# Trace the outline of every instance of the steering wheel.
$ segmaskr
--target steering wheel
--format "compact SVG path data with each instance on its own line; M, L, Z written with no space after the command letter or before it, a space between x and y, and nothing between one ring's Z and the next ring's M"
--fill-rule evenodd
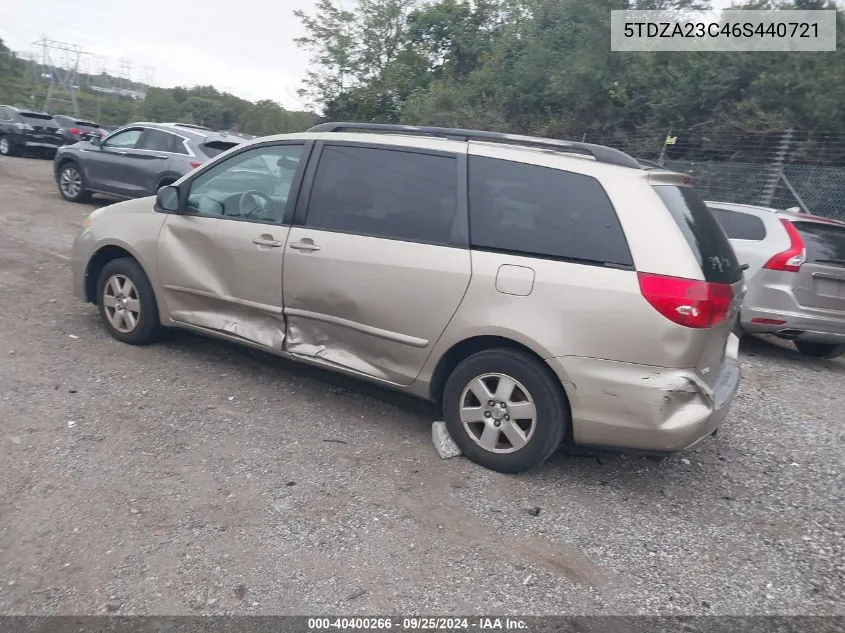
M241 194L238 203L239 213L240 217L255 218L262 218L267 216L263 213L273 202L271 198L262 192L254 190L250 190Z

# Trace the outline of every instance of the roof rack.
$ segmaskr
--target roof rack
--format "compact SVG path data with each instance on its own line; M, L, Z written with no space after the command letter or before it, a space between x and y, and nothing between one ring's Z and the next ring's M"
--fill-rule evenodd
M172 123L173 126L199 130L208 131L213 131L212 129L207 127L195 124L178 122Z
M473 140L477 140L524 146L592 156L598 162L640 169L641 167L637 160L622 151L601 145L544 138L485 131L451 128L385 124L340 122L330 122L317 125L309 129L308 132L368 131L378 133L389 133L419 136L434 136L467 142Z

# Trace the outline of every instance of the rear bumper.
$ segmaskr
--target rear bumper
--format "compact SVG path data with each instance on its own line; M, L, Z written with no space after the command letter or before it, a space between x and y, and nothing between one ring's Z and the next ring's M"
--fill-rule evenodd
M582 357L559 357L547 361L563 382L569 397L572 413L573 441L580 445L598 446L658 453L670 453L687 449L713 433L724 421L740 383L740 371L738 359L738 339L732 334L729 339L724 362L711 388L694 371L648 366Z
M818 310L814 310L812 314L800 312L743 307L740 320L744 330L751 333L762 333L773 334L791 340L799 340L823 343L840 344L845 343L845 315L839 312L827 311L831 314L825 314ZM755 323L753 319L764 319L776 321L782 321L782 323Z

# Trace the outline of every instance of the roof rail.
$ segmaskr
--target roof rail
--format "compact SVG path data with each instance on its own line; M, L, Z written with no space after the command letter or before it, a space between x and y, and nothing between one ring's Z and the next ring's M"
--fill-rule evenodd
M473 140L496 142L587 155L599 162L638 169L642 169L637 160L622 151L601 145L486 131L450 128L386 124L339 122L331 122L317 125L309 129L308 132L368 131L378 133L389 133L420 136L435 136L467 142Z

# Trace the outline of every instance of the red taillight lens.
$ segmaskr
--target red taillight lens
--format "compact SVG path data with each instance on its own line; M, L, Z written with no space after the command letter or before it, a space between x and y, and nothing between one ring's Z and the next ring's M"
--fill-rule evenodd
M801 265L806 261L806 251L804 241L800 233L790 220L780 219L781 222L785 228L790 238L790 248L772 257L764 266L765 269L788 272L799 272Z
M69 133L74 136L82 136L83 132L80 129L76 128L69 128Z
M192 168L197 168L203 164L200 162L192 161L189 163Z
M686 327L698 329L713 327L727 318L734 298L731 285L645 273L638 273L640 288L645 299L661 314L673 322Z

